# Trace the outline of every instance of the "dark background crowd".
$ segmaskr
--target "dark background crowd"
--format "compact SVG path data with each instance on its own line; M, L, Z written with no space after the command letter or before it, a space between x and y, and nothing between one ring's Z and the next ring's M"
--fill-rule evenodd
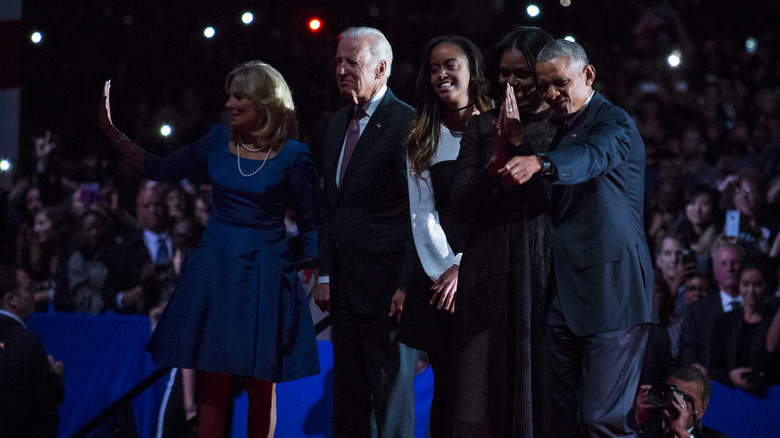
M745 0L738 2L608 0L604 1L538 2L542 15L530 19L524 2L334 0L282 2L139 1L135 2L24 0L22 21L24 36L39 30L45 37L39 45L24 40L22 64L21 150L13 169L13 187L0 195L3 224L0 238L0 264L21 267L33 278L39 310L156 314L170 292L178 271L207 221L210 198L207 177L152 187L121 161L98 129L97 116L102 82L110 77L117 124L134 141L161 156L197 138L211 125L224 120L225 94L219 92L225 73L242 61L259 58L278 68L293 89L302 139L319 159L327 120L342 104L334 80L336 34L350 25L369 25L384 31L396 55L388 86L406 102L411 102L423 43L436 35L459 34L474 40L485 52L514 25L538 25L558 38L570 35L585 47L597 72L594 88L632 115L647 147L645 225L648 241L656 258L660 319L678 348L687 306L706 295L719 293L710 251L725 241L739 245L740 261L759 259L765 276L765 304L770 306L777 291L780 215L780 44L777 31L780 8L775 2ZM145 259L143 230L170 233L172 251L162 260ZM740 222L733 236L724 236L727 209L740 212ZM306 29L308 19L316 16L324 22L318 33ZM254 21L246 26L239 20L245 9L254 13ZM208 40L201 34L206 25L215 27L216 35ZM158 134L163 123L174 129L168 138ZM694 295L694 277L704 284L702 294ZM682 61L675 68L667 60L674 51ZM664 239L678 242L665 252Z

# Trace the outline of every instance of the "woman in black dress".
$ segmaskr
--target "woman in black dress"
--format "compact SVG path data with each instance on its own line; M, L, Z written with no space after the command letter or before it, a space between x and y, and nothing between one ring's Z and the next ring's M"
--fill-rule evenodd
M544 152L553 138L556 127L551 121L552 112L536 90L535 55L552 38L539 28L521 27L508 34L498 43L488 64L488 77L498 79L497 92L505 98L501 107L475 117L464 133L458 158L452 201L461 220L473 222L460 267L458 302L453 324L455 375L454 436L465 437L546 436L541 429L541 397L547 392L541 383L544 368L543 341L551 257L552 229L548 212L551 184L538 177L521 186L497 173L511 156Z
M412 124L407 143L407 170L412 231L417 261L405 301L399 328L399 339L409 346L427 352L434 374L434 393L430 418L431 437L450 437L450 422L447 417L450 380L451 321L455 306L460 249L467 230L464 224L452 219L450 193L455 175L455 163L464 129L473 116L492 108L492 100L487 96L482 55L474 43L465 38L457 36L444 36L433 39L425 46L418 77L415 104L418 116Z

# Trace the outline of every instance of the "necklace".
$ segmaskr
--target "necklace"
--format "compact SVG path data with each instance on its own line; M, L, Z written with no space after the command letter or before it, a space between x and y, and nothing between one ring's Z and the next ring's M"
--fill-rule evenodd
M238 136L238 146L241 147L250 152L264 152L269 149L270 149L270 146L266 148L259 148L257 149L251 148L245 145L242 140L240 136Z
M270 147L267 148L267 152L265 157L260 167L250 174L246 174L242 171L240 163L241 158L240 153L241 147L242 147L249 151L254 152L261 152L261 149L254 150L245 146L240 138L238 140L238 146L240 146L236 148L237 161L237 165L239 173L244 177L250 177L255 175L262 170L266 163L270 155L271 151Z
M454 112L463 110L468 108L474 105L473 103L460 108L453 109L443 108L444 111L450 112Z

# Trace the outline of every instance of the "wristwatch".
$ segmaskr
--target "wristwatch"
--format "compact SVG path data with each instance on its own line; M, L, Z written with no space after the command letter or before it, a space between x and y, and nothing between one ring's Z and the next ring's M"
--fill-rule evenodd
M542 166L538 174L543 175L549 175L552 171L552 162L546 154L542 153L535 154L540 162Z

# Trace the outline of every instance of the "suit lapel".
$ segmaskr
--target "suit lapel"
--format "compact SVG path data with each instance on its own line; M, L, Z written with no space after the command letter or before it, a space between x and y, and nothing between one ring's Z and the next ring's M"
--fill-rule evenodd
M334 115L333 125L338 129L334 129L330 137L326 139L325 144L329 146L324 158L323 168L326 169L329 174L335 176L332 178L327 178L326 181L332 185L332 189L338 191L337 181L338 179L338 164L344 141L351 117L354 111L354 105L348 105Z
M388 87L385 95L369 120L367 125L360 137L351 157L343 179L341 187L342 191L348 185L351 176L359 166L362 159L370 150L385 129L390 125L393 108L394 96Z

